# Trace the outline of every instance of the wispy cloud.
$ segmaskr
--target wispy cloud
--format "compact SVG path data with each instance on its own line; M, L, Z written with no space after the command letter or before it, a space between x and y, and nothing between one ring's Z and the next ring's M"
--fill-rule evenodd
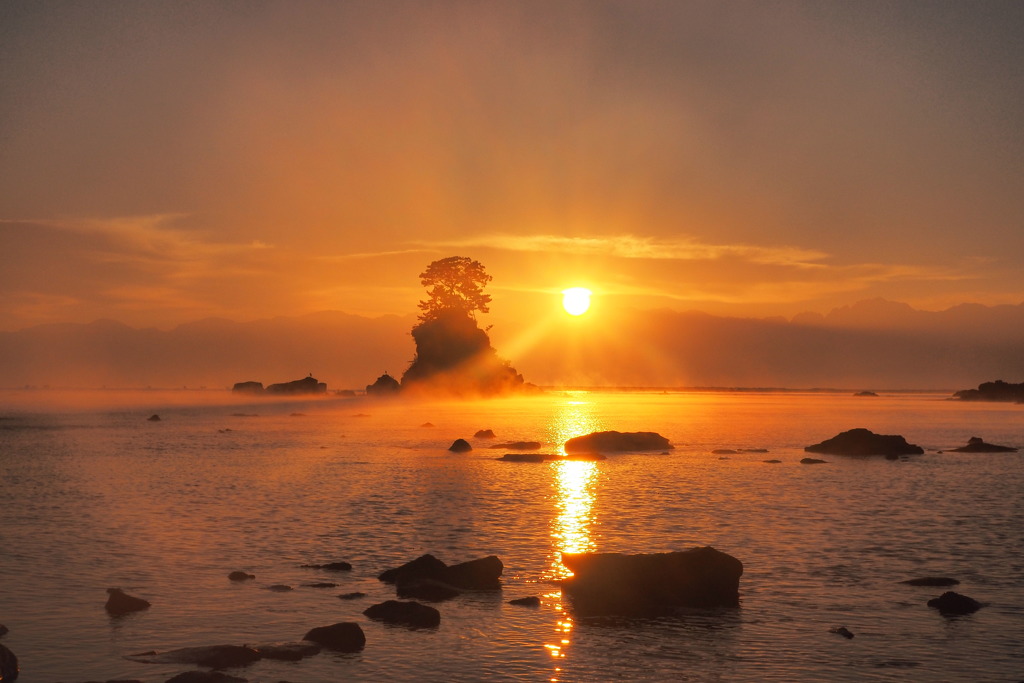
M632 235L589 237L571 237L556 235L515 235L498 233L450 240L421 243L434 247L468 248L474 247L526 252L562 253L581 255L599 255L617 258L691 261L735 258L762 265L775 265L805 268L822 268L818 262L830 256L819 250L788 246L764 246L744 244L725 245L703 243L694 238L659 239Z

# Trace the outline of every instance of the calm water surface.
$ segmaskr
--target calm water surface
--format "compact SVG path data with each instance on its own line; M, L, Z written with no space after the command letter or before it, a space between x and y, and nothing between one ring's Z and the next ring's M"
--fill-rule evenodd
M964 444L970 436L1024 448L1024 405L960 404L926 393L864 398L835 394L761 393L632 394L557 392L534 398L470 403L392 404L340 399L235 405L203 396L143 394L99 408L42 405L27 394L0 395L0 621L11 629L2 642L19 656L25 683L130 678L157 683L191 667L128 661L125 654L190 646L297 640L310 628L342 621L359 621L368 639L363 653L318 655L297 663L263 661L227 672L256 681L591 681L624 680L762 681L882 680L1015 681L1024 679L1024 469L1021 454L959 454L940 451ZM653 552L684 549L709 544L744 561L740 608L697 612L659 620L577 620L560 599L561 551ZM449 563L495 554L506 564L501 593L468 594L439 605L443 621L438 629L410 630L367 621L361 610L395 595L375 575L429 551ZM545 452L558 452L566 438L598 430L658 431L677 447L669 453L623 454L598 463L509 464L473 433L492 428L500 441L542 440ZM898 461L827 456L827 465L801 466L802 448L856 426L902 435L927 454ZM969 617L946 619L924 604L944 589L910 587L897 582L929 574L960 578L958 590L988 605ZM103 610L108 585L152 601L146 611L113 620ZM352 562L353 572L336 574L300 568L301 563ZM445 449L459 436L475 444L471 453L453 454ZM540 608L512 607L507 599L540 595ZM253 582L232 584L226 574L239 568L257 575ZM767 449L769 453L712 454L714 449ZM828 631L842 625L857 635L850 641ZM364 591L367 598L343 602L337 594ZM302 586L319 580L339 583L333 590ZM296 587L286 594L265 590L274 583Z

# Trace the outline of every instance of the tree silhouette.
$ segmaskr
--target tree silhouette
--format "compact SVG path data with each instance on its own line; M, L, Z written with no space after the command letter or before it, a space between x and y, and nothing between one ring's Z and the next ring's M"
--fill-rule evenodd
M453 256L432 262L420 276L421 284L427 289L428 299L419 302L418 306L423 312L418 318L425 322L435 320L446 314L460 312L475 321L475 312L487 313L491 296L484 293L483 289L492 278L486 272L482 264L467 257Z

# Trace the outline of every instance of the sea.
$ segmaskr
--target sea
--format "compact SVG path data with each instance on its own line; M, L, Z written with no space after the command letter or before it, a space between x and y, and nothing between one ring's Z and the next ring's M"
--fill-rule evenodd
M76 683L125 679L161 683L194 665L133 661L133 654L197 646L297 641L311 628L349 621L361 625L367 644L360 653L325 652L296 662L263 660L223 672L255 682L445 681L1024 681L1024 405L958 402L943 393L744 391L596 391L551 389L535 396L471 401L403 401L331 396L289 401L236 397L225 391L0 391L0 622L10 630L0 641L19 658L22 683ZM562 552L650 553L682 550L710 545L743 561L739 608L683 611L662 619L579 618L560 591ZM413 629L370 621L362 610L396 595L377 575L427 552L450 564L496 554L504 564L501 591L470 592L436 605L442 620L437 628ZM604 461L507 462L496 442L539 441L542 452L558 454L569 437L605 430L658 432L674 445L669 451L612 454ZM828 462L802 465L805 447L857 427L903 436L926 453L902 458L815 456ZM984 603L973 615L949 617L926 605L947 589L900 583L924 575L957 578L956 591ZM144 611L113 618L104 609L107 587L118 587L153 604ZM1023 449L1020 453L955 453L971 437ZM334 573L301 565L350 562L353 570ZM447 450L458 437L474 446L463 454ZM239 570L256 575L252 581L231 582L227 574ZM509 599L538 596L539 606L510 605ZM495 439L473 436L489 428Z

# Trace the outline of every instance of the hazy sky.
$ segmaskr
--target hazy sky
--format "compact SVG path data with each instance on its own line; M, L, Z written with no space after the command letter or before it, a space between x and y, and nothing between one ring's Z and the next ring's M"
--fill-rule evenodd
M555 307L565 286L588 285L607 304L759 316L819 311L878 295L935 310L961 302L1020 303L1024 293L1024 2L1013 1L813 2L498 2L246 2L0 1L0 329L104 317L161 328L212 315L242 320L328 309L364 314L411 313L422 293L417 276L432 259L459 254L479 259L492 275L493 320L514 324L540 308Z

